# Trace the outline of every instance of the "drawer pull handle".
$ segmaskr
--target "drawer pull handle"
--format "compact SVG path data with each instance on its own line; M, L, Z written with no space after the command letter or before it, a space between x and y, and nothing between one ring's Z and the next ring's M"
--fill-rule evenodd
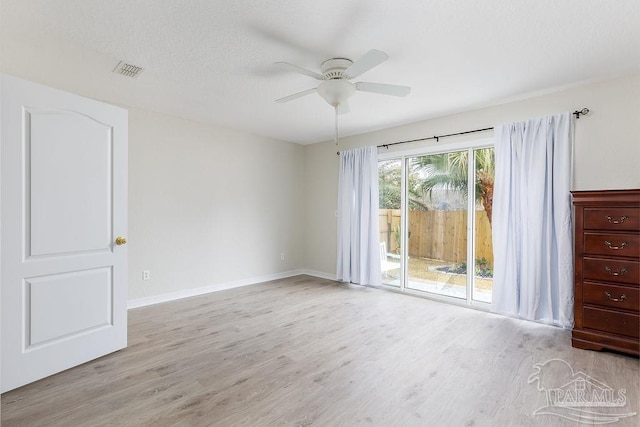
M626 216L621 216L619 220L613 220L611 216L607 215L606 214L605 219L607 219L609 223L615 224L619 224L624 222L624 221L629 218Z
M613 271L607 266L605 266L605 269L608 274L614 276L620 276L624 275L627 271L626 268L623 267L620 271Z
M627 298L625 294L623 294L618 298L612 298L611 293L607 292L605 292L605 296L610 300L616 302L620 302L626 300Z
M613 246L611 242L607 241L604 241L604 244L610 249L615 250L619 250L624 249L627 244L628 243L624 241L618 246Z

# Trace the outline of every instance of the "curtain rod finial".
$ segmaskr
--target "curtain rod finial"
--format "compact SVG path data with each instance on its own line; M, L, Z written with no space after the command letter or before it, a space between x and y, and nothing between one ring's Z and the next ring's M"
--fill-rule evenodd
M572 113L573 114L575 115L576 119L580 119L580 115L586 115L591 111L586 107L580 110L577 110Z

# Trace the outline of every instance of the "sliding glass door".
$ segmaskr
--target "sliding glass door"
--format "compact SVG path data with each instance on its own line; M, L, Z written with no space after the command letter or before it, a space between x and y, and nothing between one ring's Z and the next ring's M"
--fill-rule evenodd
M411 234L408 240L408 271L407 288L463 299L467 299L467 209L468 205L466 187L468 180L468 172L465 158L467 151L453 152L411 157L407 157L408 173L412 175L412 190L415 200L408 205L408 223Z
M472 147L441 152L412 154L379 161L380 192L380 237L382 276L382 283L399 288L467 302L491 303L493 261L491 227L491 214L494 172L494 152L492 147Z
M382 283L391 286L400 287L401 281L401 246L402 228L401 223L402 185L402 161L398 159L379 162L379 204L380 254L382 277Z
M474 277L472 291L472 300L490 303L492 297L493 275L493 256L491 216L492 212L493 192L495 172L495 157L493 148L474 149L475 163L473 181L474 179L475 207L473 227L474 239Z

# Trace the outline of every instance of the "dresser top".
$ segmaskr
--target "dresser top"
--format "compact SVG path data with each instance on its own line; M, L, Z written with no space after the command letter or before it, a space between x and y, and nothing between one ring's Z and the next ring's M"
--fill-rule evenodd
M620 190L604 190L582 191L571 191L573 198L573 203L576 205L596 203L596 204L609 203L632 205L640 205L640 189L622 189Z

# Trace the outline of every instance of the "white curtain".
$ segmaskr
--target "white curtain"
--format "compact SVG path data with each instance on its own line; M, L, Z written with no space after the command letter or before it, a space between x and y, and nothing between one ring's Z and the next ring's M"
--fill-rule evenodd
M493 208L494 282L493 286L492 311L521 318L555 324L567 328L573 326L573 257L571 188L573 145L573 118L570 112L559 115L495 126L495 182Z
M378 285L381 280L381 265L379 247L379 210L377 147L364 147L340 152L339 188L338 193L337 280L366 285Z

